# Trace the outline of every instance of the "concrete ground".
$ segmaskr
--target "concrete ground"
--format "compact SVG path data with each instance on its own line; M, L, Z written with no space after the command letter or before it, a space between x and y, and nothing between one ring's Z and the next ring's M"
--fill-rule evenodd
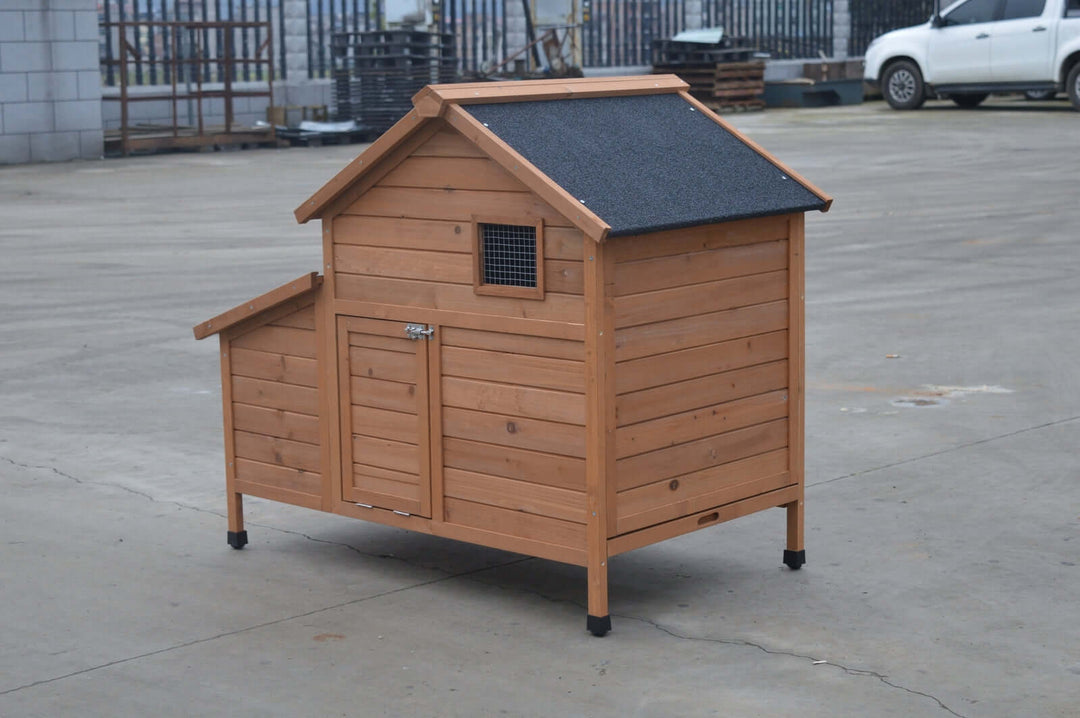
M250 547L240 553L226 547L217 342L194 342L190 326L319 265L319 227L295 225L290 211L359 151L357 146L160 156L0 169L0 716L934 716L1077 716L1080 686L1076 612L1080 586L1080 247L1075 154L1080 118L1064 104L994 100L973 112L934 102L919 112L893 113L881 104L730 116L734 124L837 198L832 212L808 218L807 340L807 566L798 573L782 568L784 512L770 511L616 557L612 562L613 633L601 640L585 633L585 574L581 569L257 500L248 500Z

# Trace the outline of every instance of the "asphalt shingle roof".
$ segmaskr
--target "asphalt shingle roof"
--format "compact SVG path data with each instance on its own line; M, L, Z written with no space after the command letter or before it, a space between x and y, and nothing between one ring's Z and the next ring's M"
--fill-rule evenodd
M630 235L763 216L825 209L826 202L797 182L731 132L704 115L676 93L467 105L465 109L505 142L611 226L610 236Z

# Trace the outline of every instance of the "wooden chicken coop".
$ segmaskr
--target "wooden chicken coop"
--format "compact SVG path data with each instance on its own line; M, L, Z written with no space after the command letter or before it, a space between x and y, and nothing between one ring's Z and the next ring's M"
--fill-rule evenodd
M803 213L828 208L832 200L693 99L675 76L429 85L414 97L414 109L296 210L299 222L321 219L324 267L195 327L196 338L220 334L230 545L240 549L247 541L241 508L245 494L587 567L589 631L600 636L609 630L607 563L611 556L768 508L787 509L786 564L794 570L803 565Z

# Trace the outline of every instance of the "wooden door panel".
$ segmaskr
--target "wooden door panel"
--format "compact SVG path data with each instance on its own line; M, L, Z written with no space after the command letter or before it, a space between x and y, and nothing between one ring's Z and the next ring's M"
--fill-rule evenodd
M428 349L426 339L413 340L406 338L404 322L348 317L338 317L339 363L342 416L342 496L347 501L431 517Z

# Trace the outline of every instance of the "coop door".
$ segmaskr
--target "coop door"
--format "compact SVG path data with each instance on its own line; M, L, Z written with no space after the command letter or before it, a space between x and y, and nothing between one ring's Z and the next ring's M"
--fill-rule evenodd
M424 325L407 325L401 322L339 316L338 337L342 419L342 495L346 501L427 517L431 514L428 384L428 351Z

